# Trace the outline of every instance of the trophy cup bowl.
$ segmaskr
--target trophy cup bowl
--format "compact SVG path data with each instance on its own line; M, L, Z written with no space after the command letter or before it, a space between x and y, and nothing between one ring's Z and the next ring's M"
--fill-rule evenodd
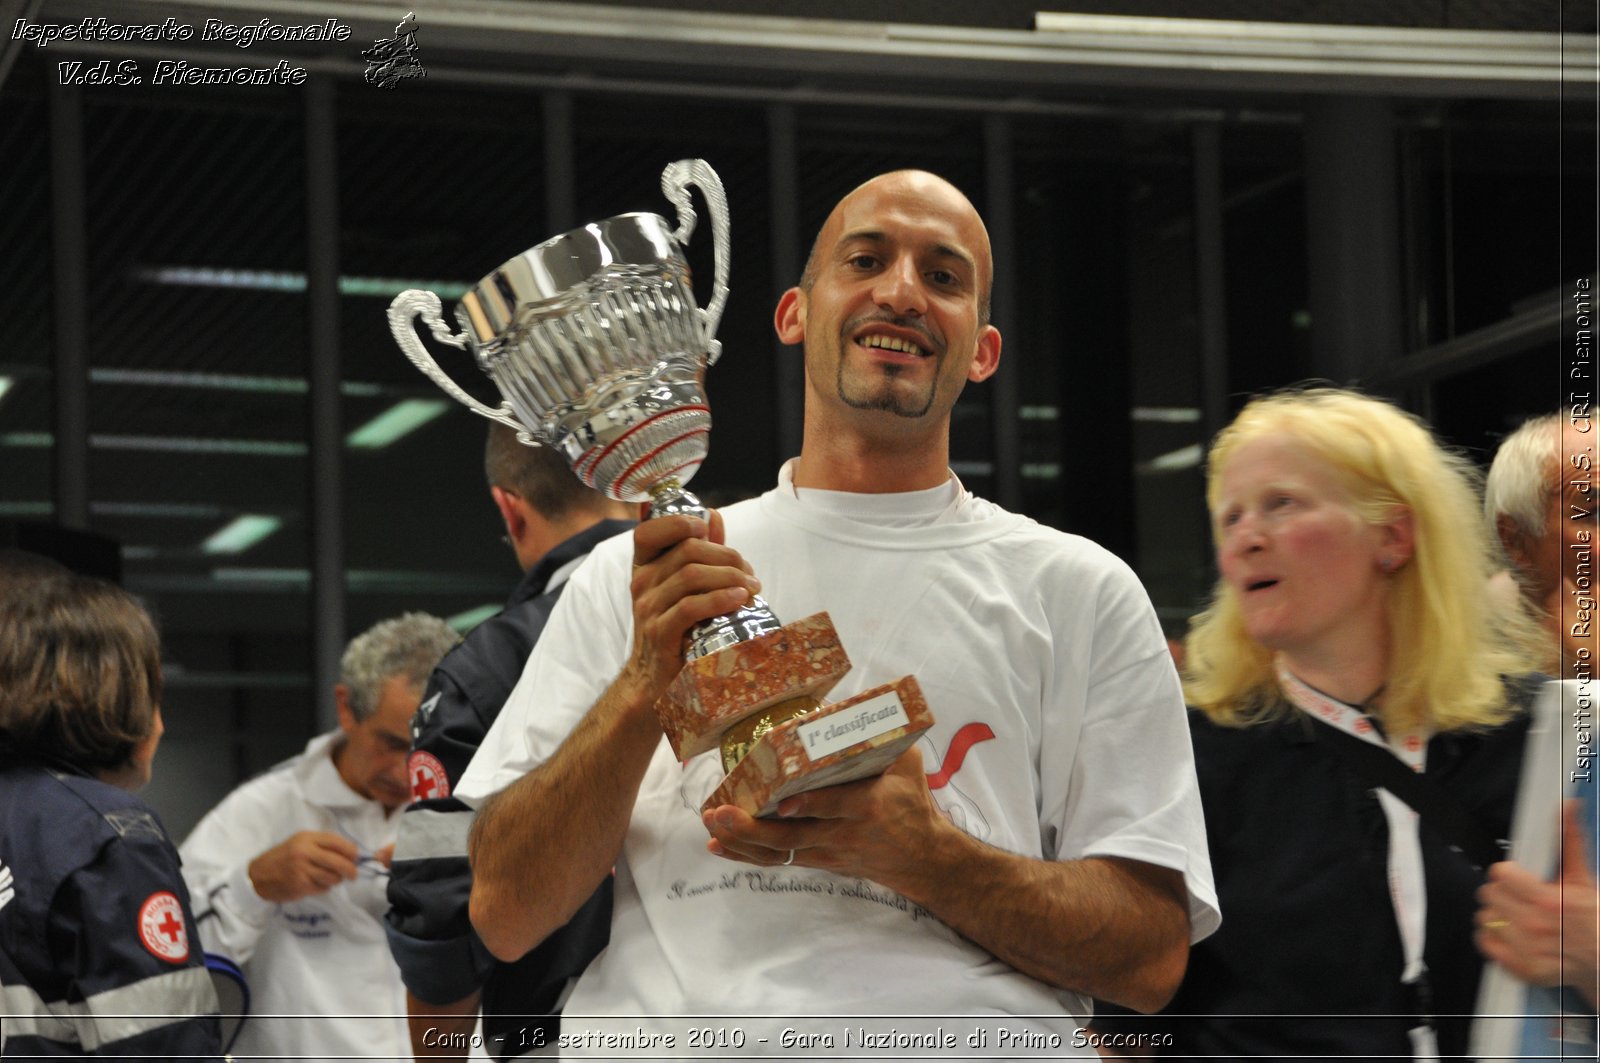
M675 229L655 213L623 214L571 230L543 242L502 264L468 291L456 309L462 332L454 335L442 324L440 299L430 291L401 292L389 309L390 328L408 358L441 388L475 412L513 428L525 445L546 445L563 452L582 482L616 499L635 503L652 499L652 489L671 482L687 483L706 456L710 417L700 377L721 351L714 334L727 298L728 217L719 179L703 160L687 160L670 165L662 176L663 190L678 203L682 223ZM439 342L468 349L504 398L498 408L486 407L461 390L418 342L411 320L419 315ZM692 183L706 194L712 217L716 275L713 298L705 310L696 305L683 248L697 221L686 190Z
M685 487L707 455L710 421L702 374L721 354L715 334L728 294L729 218L721 180L703 159L668 164L661 177L662 191L678 210L678 227L649 212L617 215L555 236L503 263L469 290L456 307L459 334L444 325L440 297L429 291L400 292L387 311L392 334L408 359L446 393L482 416L513 429L523 444L560 450L583 483L621 502L650 502L647 519L676 514L710 517L704 506ZM722 744L724 770L730 772L779 727L838 706L821 707L820 698L850 666L825 612L784 627L759 596L742 608L698 625L689 633L685 667L655 710L680 760ZM440 368L416 335L419 317L437 342L469 351L503 398L497 408L477 401ZM697 223L689 187L703 194L711 221L715 272L712 298L704 309L696 304L684 248ZM809 770L788 765L784 784L793 787ZM751 678L732 684L722 681L734 666ZM863 744L887 735L886 724L861 739ZM830 747L830 766L852 757ZM828 783L849 771L830 767Z

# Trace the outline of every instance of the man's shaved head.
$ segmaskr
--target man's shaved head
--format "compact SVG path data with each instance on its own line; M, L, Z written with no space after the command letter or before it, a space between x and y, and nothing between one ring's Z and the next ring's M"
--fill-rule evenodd
M881 174L862 183L841 199L819 230L805 264L799 283L800 289L809 293L815 282L821 253L836 241L849 205L861 196L885 186L898 186L906 191L945 201L958 201L960 207L976 225L982 239L976 240L978 274L980 278L979 322L986 325L990 322L993 278L992 251L987 231L978 212L964 193L949 181L928 171L905 169Z

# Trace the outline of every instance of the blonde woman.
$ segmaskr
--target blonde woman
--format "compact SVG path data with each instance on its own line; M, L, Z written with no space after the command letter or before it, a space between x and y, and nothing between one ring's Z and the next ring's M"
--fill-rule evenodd
M1280 393L1251 401L1217 438L1208 457L1208 498L1220 576L1210 609L1198 617L1187 643L1186 687L1211 853L1225 921L1216 935L1194 948L1184 984L1169 1008L1170 1054L1240 1059L1295 1056L1426 1057L1464 1053L1481 962L1472 944L1474 894L1509 827L1531 692L1531 620L1489 597L1495 556L1480 514L1475 468L1440 446L1423 423L1387 403L1349 391L1320 389Z

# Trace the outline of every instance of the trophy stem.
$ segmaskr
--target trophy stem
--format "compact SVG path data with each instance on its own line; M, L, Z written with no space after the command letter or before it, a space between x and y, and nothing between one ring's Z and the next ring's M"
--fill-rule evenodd
M709 509L675 477L669 477L647 488L650 495L650 507L645 519L649 519L677 515L695 517L709 521Z
M693 660L779 629L782 625L765 601L759 595L753 595L748 603L733 612L698 623L689 631L685 653L686 659ZM709 521L709 510L675 478L668 478L648 488L652 499L646 519L677 515L693 516Z

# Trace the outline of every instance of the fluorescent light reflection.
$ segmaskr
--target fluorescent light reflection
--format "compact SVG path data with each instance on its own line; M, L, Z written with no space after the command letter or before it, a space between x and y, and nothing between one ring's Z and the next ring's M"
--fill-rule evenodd
M306 394L309 390L308 381L302 377L226 374L102 367L90 369L90 382L100 384L137 385L173 388L187 388L252 393L291 394ZM348 397L377 397L384 393L381 385L369 382L347 381L340 384L340 393Z
M310 583L310 573L308 569L270 568L244 568L227 567L213 569L210 576L218 582L234 583L279 584L291 587L308 587Z
M147 267L134 270L134 278L146 282L171 286L236 289L289 293L301 293L307 290L307 276L301 272L224 269L202 267ZM469 290L470 284L440 280L414 280L372 277L340 276L337 284L341 295L391 298L403 291L416 288L432 290L443 299L458 299Z
M306 455L308 448L305 443L288 441L205 439L172 437L114 435L92 434L89 441L92 448L123 451L192 454L217 454L274 457L296 457ZM0 434L0 447L11 447L37 449L54 447L53 433L43 432L14 432Z
M304 457L309 451L308 444L297 441L222 439L94 434L90 436L90 446L95 449L137 452L220 455L279 458ZM446 411L450 405L442 400L406 400L347 437L346 445L367 449L385 446ZM0 448L47 449L55 445L53 434L45 432L0 433ZM412 403L427 407L426 411L417 409L395 412ZM390 414L396 419L392 422L378 423Z
M95 502L91 502L89 507L92 514L101 516L170 519L195 519L212 520L219 519L225 515L223 508L218 505L191 503Z
M1193 444L1163 454L1138 465L1136 471L1141 474L1164 473L1200 467L1203 457L1203 447L1199 444Z
M454 615L446 619L446 623L453 629L464 635L484 621L494 616L502 609L503 605L499 603L489 603Z
M1132 421L1144 423L1165 423L1174 424L1199 423L1201 412L1198 408L1188 407L1132 407L1131 412Z
M257 514L242 514L215 532L201 544L201 551L207 554L238 554L254 546L277 531L282 525L282 520L277 517Z
M352 432L346 438L346 444L352 448L377 449L388 446L443 414L449 405L446 401L430 399L406 399L396 404Z
M278 457L303 456L308 452L308 444L290 441L232 439L206 439L179 437L108 435L95 434L90 437L91 446L97 449L187 454L215 454L264 457Z
M439 594L485 596L495 593L500 589L500 581L460 572L445 572L347 569L344 573L345 588L351 593L370 593ZM312 583L310 571L304 568L263 568L239 566L214 567L201 584L185 584L183 589L298 592L309 589ZM161 577L143 579L140 586L145 589L170 589L172 585L161 582Z

